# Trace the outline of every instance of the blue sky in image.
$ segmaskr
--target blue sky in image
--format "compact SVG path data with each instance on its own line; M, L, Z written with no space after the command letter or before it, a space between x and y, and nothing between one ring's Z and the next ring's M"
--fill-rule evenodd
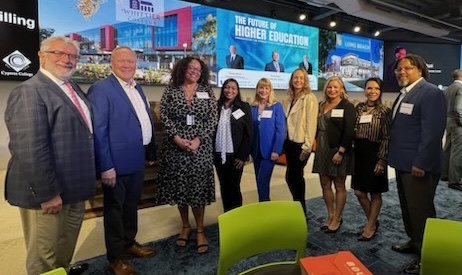
M76 0L38 0L39 12L39 22L41 28L51 28L55 29L55 35L62 35L77 31L81 31L99 27L102 25L112 24L117 23L115 7L116 7L116 0L110 0L100 5L99 9L93 16L86 20L81 13L78 12ZM166 11L188 6L196 6L197 4L187 2L171 0L164 0L164 10ZM157 0L150 0L150 2L154 2Z

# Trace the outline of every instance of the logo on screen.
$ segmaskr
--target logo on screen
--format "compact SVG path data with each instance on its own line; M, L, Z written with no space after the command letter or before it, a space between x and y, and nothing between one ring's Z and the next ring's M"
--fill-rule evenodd
M16 50L4 58L3 57L3 61L7 64L7 66L18 72L28 67L31 62L27 57L23 55L20 51Z

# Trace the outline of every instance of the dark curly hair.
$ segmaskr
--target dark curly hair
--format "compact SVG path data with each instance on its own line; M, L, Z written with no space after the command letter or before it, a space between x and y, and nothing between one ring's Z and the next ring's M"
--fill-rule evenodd
M197 57L193 57L189 56L184 58L180 60L174 65L171 75L170 84L174 86L179 87L183 85L185 80L186 70L187 72L188 67L192 60L196 60L200 63L201 67L201 75L198 81L198 84L209 85L210 72L209 69L205 63Z

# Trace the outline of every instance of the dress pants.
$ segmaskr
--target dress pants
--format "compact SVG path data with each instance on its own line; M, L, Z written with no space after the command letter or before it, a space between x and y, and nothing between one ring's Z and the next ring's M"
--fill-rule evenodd
M276 162L270 159L264 159L260 152L258 155L253 157L257 185L257 189L260 202L265 201L270 201L270 182L275 163Z
M289 140L285 140L284 144L284 148L286 156L287 165L285 178L292 195L294 201L299 201L306 216L306 208L305 189L304 168L306 165L309 157L304 161L300 161L300 156L302 149L302 144L293 142Z
M21 217L26 249L26 267L28 275L36 275L61 267L67 268L72 260L78 236L82 223L85 210L85 202L76 203L63 205L62 210L56 214L43 214L41 209L31 209L19 208Z
M137 208L139 203L144 182L144 167L142 170L133 174L116 176L116 184L113 188L103 184L104 200L104 223L105 241L107 252L107 259L111 263L118 259L122 258L126 250L134 244L136 235L138 230L138 221Z
M447 176L449 184L462 184L462 126L460 126L454 121L448 121L447 126L446 143L449 143L449 152L446 152L446 145L445 148L445 158L447 158ZM449 154L449 156L446 155Z
M214 154L214 162L216 170L220 184L220 188L223 206L225 212L238 207L242 206L242 196L240 188L240 183L243 171L243 169L236 169L234 164L235 160L234 154L226 154L226 161L223 165L220 152Z
M422 244L425 225L427 218L433 218L436 216L436 212L434 204L434 199L436 188L441 174L430 174L426 172L424 177L419 178L411 175L412 173L396 170L397 187L405 230L407 234L410 238L416 254L420 255Z

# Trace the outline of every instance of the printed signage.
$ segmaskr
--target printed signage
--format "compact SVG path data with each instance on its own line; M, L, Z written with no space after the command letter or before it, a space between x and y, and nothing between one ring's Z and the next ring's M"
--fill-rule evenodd
M0 69L0 80L26 80L35 74L39 67L38 55L39 45L38 7L37 1L30 1L10 0L10 1L0 1L0 42Z

